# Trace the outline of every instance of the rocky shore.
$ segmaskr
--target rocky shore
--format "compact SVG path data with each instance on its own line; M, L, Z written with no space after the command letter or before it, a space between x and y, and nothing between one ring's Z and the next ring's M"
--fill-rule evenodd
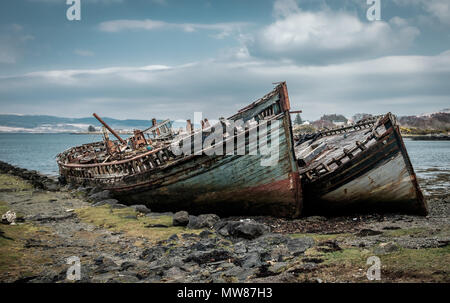
M0 162L0 214L15 214L3 218L0 228L0 282L73 282L67 279L68 257L79 257L81 264L81 282L369 282L366 275L368 269L367 258L377 255L381 261L381 282L450 282L450 197L446 191L427 196L430 208L430 216L419 217L396 214L353 215L344 217L322 217L318 216L287 220L269 217L234 218L220 218L214 214L194 216L185 211L174 213L155 213L143 205L126 206L109 196L109 192L91 188L73 188L59 185L57 181L45 176Z

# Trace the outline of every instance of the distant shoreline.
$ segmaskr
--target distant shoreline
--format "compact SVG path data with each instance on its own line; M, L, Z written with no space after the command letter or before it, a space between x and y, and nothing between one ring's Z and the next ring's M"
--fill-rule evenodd
M431 134L427 135L402 135L403 138L407 138L412 140L423 141L449 141L450 139L450 135L434 135Z
M100 132L72 132L68 134L75 135L101 135L104 133ZM118 134L131 135L134 133L127 131L116 131Z
M50 134L58 134L77 135L102 135L102 132L0 132L0 134L33 134L37 135ZM127 132L119 131L118 134L128 135L132 135L134 133L130 132Z

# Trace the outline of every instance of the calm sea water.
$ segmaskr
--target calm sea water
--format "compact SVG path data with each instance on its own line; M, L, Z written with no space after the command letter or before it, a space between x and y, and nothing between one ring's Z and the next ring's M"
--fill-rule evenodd
M48 175L58 175L58 169L55 158L57 154L71 147L102 140L101 135L82 135L60 134L28 134L22 133L16 134L4 133L0 133L0 160L15 165L32 170L36 170Z
M60 134L18 134L0 133L0 160L25 168L39 171L48 175L57 175L58 171L54 156L70 147L101 140L101 135L82 135ZM406 139L405 142L411 161L419 177L427 177L431 171L437 170L450 173L450 141L414 141Z

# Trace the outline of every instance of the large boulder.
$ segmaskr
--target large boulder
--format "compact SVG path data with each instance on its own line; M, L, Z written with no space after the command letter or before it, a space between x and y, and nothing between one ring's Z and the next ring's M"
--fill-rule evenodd
M249 268L258 267L262 265L261 258L260 254L256 252L254 252L247 254L241 261L241 266L244 268Z
M184 211L179 211L173 215L173 226L187 226L189 222L189 216L188 212Z
M211 228L220 220L219 216L218 216L214 214L203 214L198 216L189 216L189 222L187 226L188 228L192 229Z
M389 242L385 243L381 243L374 249L374 253L377 255L383 255L395 252L396 251L400 250L400 246L397 243L393 242Z
M145 214L151 213L151 210L144 205L132 205L131 207L135 209L138 212Z
M266 225L256 222L252 220L241 220L239 221L231 221L223 222L220 224L216 225L217 232L223 236L230 236L240 238L250 239L254 239L263 235L270 232L270 228Z
M94 207L106 205L110 205L112 206L118 204L119 201L115 199L104 199L106 200L102 200L94 203L93 205Z
M223 249L214 249L212 250L204 251L200 251L192 253L185 258L183 262L188 262L192 261L197 263L199 264L203 264L220 261L230 259L234 256L228 251Z
M43 187L45 190L52 191L54 192L59 190L60 189L60 185L56 182L50 179L47 179L47 180L43 182Z
M297 256L302 254L308 249L314 246L315 242L313 238L309 237L302 237L300 238L289 239L287 243L287 247L289 251L292 255Z
M89 201L96 202L109 199L110 197L111 199L111 194L109 190L103 190L103 191L90 195L88 198Z

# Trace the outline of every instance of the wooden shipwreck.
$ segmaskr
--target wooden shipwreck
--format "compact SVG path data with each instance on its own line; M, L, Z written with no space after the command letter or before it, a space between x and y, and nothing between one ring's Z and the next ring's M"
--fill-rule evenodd
M419 186L397 124L395 116L389 113L387 115L361 121L353 125L296 137L296 143L295 150L302 182L305 202L305 211L313 213L330 213L335 214L348 211L354 212L363 211L399 211L406 213L427 214L427 206Z
M201 120L201 129L196 130L189 119L185 131L173 132L169 120L158 123L153 119L152 126L143 131L135 130L133 136L124 140L99 117L93 114L104 126L104 141L71 148L57 156L61 178L69 183L110 190L123 203L148 205L153 211L169 211L188 210L192 213L215 213L221 215L268 215L282 217L298 217L303 211L334 214L345 211L398 211L412 213L427 214L427 207L418 184L395 118L392 114L362 121L350 126L294 137L291 124L289 97L285 82L279 84L268 94L239 111L234 115L213 125L207 119ZM276 151L275 162L272 156L261 152L269 146ZM118 139L110 140L107 130ZM183 153L175 152L182 149Z
M154 123L152 127L142 132L136 131L134 136L126 140L122 139L97 116L97 117L119 141L110 141L105 130L105 141L72 148L58 155L58 163L61 177L70 183L107 189L123 202L131 204L145 204L155 211L165 211L188 210L193 213L212 212L222 215L268 215L286 217L294 217L299 216L302 208L302 194L294 148L294 144L289 113L290 105L286 84L282 82L274 90L229 118L211 127L206 119L202 121L202 129L196 131L188 120L187 133L177 139L171 132L162 139L160 130L165 124ZM224 129L208 148L178 155L173 152L173 146L185 142L193 141L192 148L199 139L202 145L220 126ZM275 165L261 165L269 157L260 152L260 139L265 136L273 149L277 148L278 157ZM246 123L240 128L226 128L229 122L240 121ZM223 148L223 154L207 155L210 148ZM144 138L149 130L154 136ZM258 130L258 140L251 136ZM227 150L229 143L233 146L233 150ZM275 132L279 140L272 140ZM245 153L240 155L237 151L243 149ZM260 127L263 122L266 126Z

